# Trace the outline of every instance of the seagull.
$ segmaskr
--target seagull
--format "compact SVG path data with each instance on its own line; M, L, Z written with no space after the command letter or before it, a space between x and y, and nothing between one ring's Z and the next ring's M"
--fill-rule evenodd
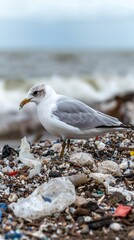
M60 156L62 158L64 154L64 150L66 145L66 140L68 140L68 147L69 145L70 139L87 139L96 136L102 135L102 134L119 130L120 131L127 128L130 128L134 130L134 125L126 125L124 124L116 118L105 114L101 112L90 107L84 103L78 100L62 95L57 94L51 86L44 83L41 83L34 86L29 90L27 95L25 99L20 103L20 109L25 105L30 102L34 102L36 104L38 117L41 123L46 130L53 135L62 138L63 142L61 151Z

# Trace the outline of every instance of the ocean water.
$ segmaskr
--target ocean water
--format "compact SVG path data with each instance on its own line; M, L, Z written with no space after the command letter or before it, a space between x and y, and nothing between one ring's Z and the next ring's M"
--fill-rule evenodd
M93 51L65 52L61 51L57 52L45 51L16 51L0 52L0 113L12 111L17 111L20 100L25 96L28 89L34 84L41 82L45 82L51 85L58 93L67 95L81 100L89 104L93 102L100 102L112 98L113 96L123 94L129 92L134 92L134 52L127 51L121 52L98 52Z

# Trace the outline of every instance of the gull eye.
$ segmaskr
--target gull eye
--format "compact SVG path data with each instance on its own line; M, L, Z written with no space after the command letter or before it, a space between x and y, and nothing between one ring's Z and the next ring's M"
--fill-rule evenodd
M35 97L38 93L38 91L34 91L33 94Z

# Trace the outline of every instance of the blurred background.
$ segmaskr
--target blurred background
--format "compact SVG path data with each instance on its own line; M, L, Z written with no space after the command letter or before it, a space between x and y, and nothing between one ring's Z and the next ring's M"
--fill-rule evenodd
M51 1L43 0L5 0L0 2L0 148L6 143L15 146L19 143L22 136L27 134L32 141L37 141L40 137L42 130L37 118L35 105L31 103L19 112L19 103L25 96L29 88L36 83L43 82L49 83L58 93L63 94L79 99L100 110L117 117L126 123L134 123L134 0L73 0L55 0Z

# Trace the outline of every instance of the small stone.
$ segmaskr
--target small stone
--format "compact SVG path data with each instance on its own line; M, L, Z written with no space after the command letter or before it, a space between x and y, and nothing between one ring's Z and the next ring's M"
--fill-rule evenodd
M82 226L81 224L81 233L84 234L88 234L89 233L89 229L87 224L83 224Z
M54 177L52 178L61 177L62 176L60 172L52 171L49 172L49 177Z
M120 224L115 222L114 222L110 224L110 229L114 231L120 231L122 228Z
M133 240L134 238L134 229L132 230L128 233L128 238L131 240Z
M4 227L5 232L6 231L7 232L11 230L11 226L7 225Z
M87 203L87 200L84 198L80 196L76 196L76 200L75 200L74 204L78 207L83 204Z
M61 143L56 143L51 147L51 151L52 150L55 152L60 152L62 148L62 147Z

